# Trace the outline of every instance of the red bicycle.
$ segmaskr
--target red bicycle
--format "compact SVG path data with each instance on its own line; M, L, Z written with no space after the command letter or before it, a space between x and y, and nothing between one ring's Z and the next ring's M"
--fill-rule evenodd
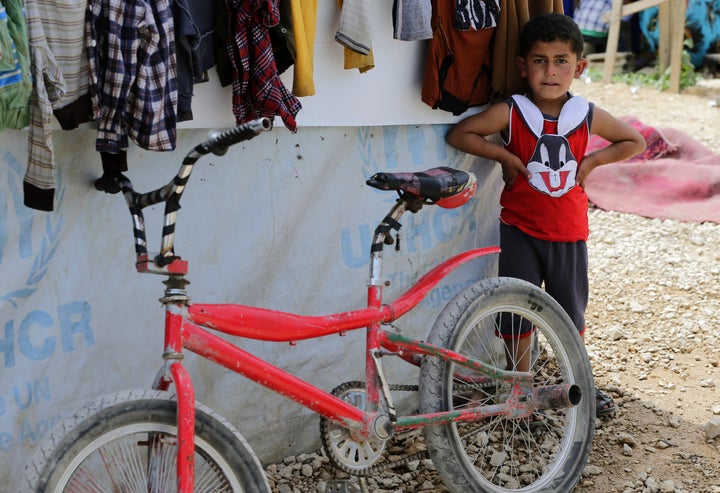
M447 489L454 492L569 491L577 484L588 457L594 431L594 383L586 352L574 326L560 306L540 288L514 278L483 279L460 293L443 309L425 341L405 337L393 323L413 309L442 278L470 260L499 252L497 247L473 249L449 258L428 272L395 301L383 304L382 260L384 247L394 243L393 232L400 229L400 217L407 211L416 213L429 203L454 208L468 201L476 188L473 174L440 166L421 173L377 173L366 182L375 188L397 191L398 199L372 235L367 307L358 310L318 316L308 316L244 305L191 303L186 291L188 264L174 252L176 212L196 161L205 154L223 155L229 146L271 129L270 120L261 119L209 137L187 154L176 176L166 185L149 193L138 193L122 174L116 179L132 215L138 272L163 275L165 319L164 362L151 389L126 391L100 398L74 414L54 432L34 456L25 476L31 491L46 493L109 492L152 493L269 492L268 482L256 454L235 428L211 409L196 402L191 378L182 363L185 349L290 398L319 414L321 441L326 454L340 470L364 477L417 456L391 461L384 452L389 441L401 433L423 429L427 451ZM346 382L329 392L301 379L223 339L217 332L255 340L285 342L316 338L366 328L365 381ZM142 208L165 202L161 250L156 256L148 253ZM420 367L418 383L389 384L383 370L383 359L393 357ZM398 392L417 391L417 411L404 415L396 409L394 395ZM532 343L515 343L519 338L507 338L504 344L496 334L501 326L504 334L531 328ZM523 360L518 347L530 352L530 371L515 371L511 362Z

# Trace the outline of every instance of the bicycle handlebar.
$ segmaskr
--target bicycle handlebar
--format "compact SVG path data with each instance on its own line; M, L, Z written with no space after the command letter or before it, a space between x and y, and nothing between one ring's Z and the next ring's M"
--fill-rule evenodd
M164 186L150 192L140 193L135 191L129 179L123 175L116 178L132 217L138 270L144 272L168 273L163 268L180 257L175 255L173 247L176 213L180 208L180 199L197 160L204 155L211 153L220 156L224 155L229 147L237 143L251 139L263 132L271 130L272 124L270 119L264 117L241 124L230 130L211 132L206 140L194 147L185 157L177 174ZM160 253L153 259L149 259L142 208L165 201L165 208ZM154 269L151 263L160 270Z
M211 132L208 139L199 145L209 152L219 156L224 155L229 147L239 142L251 139L260 133L271 129L271 122L269 118L261 118L246 123L229 130L223 131L215 131Z

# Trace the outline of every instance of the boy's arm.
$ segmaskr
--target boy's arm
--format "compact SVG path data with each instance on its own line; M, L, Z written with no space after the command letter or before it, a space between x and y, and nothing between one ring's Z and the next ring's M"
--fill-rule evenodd
M591 128L591 134L597 135L609 141L610 145L592 152L584 157L579 167L576 181L580 186L584 186L585 180L594 169L601 165L624 160L640 153L645 149L646 143L641 134L628 123L616 118L606 111L595 106Z
M451 146L459 150L481 157L499 162L502 167L503 179L507 188L511 187L518 173L530 178L530 173L519 158L508 151L502 146L490 141L486 137L508 129L510 112L507 103L497 103L480 113L468 117L453 126L446 135L446 142Z

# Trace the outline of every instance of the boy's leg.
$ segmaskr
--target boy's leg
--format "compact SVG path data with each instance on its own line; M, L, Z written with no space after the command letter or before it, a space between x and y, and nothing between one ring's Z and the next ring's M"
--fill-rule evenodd
M514 338L504 337L506 361L506 369L516 371L526 372L530 370L531 356L531 346L532 336Z
M541 286L543 278L543 271L540 257L533 243L533 239L517 228L501 223L500 228L500 242L501 252L499 256L499 275L521 279L529 282L537 286ZM528 324L522 327L512 326L508 320L499 320L500 334L505 344L505 349L507 369L522 371L529 371L531 358L532 327Z
M583 241L569 243L555 242L547 242L547 249L544 259L546 267L545 284L546 291L557 301L570 317L575 325L581 337L584 337L585 323L585 313L588 304L589 294L587 244Z
M587 249L585 241L575 243L561 243L551 244L546 258L548 269L545 284L547 292L556 299L573 321L584 341L585 313L588 302L588 264ZM601 391L596 387L595 391L596 405L596 414L614 413L615 405L611 397Z

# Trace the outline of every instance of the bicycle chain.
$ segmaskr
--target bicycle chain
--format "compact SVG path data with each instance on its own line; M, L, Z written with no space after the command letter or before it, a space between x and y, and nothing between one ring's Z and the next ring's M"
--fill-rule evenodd
M418 391L420 386L416 385L412 385L394 384L390 384L389 387L391 391Z
M376 474L384 472L390 469L393 469L413 461L424 459L429 457L429 451L422 451L391 461L385 462L385 463L373 466L361 471L353 470L349 470L342 467L344 471L352 475L360 477L369 477Z

